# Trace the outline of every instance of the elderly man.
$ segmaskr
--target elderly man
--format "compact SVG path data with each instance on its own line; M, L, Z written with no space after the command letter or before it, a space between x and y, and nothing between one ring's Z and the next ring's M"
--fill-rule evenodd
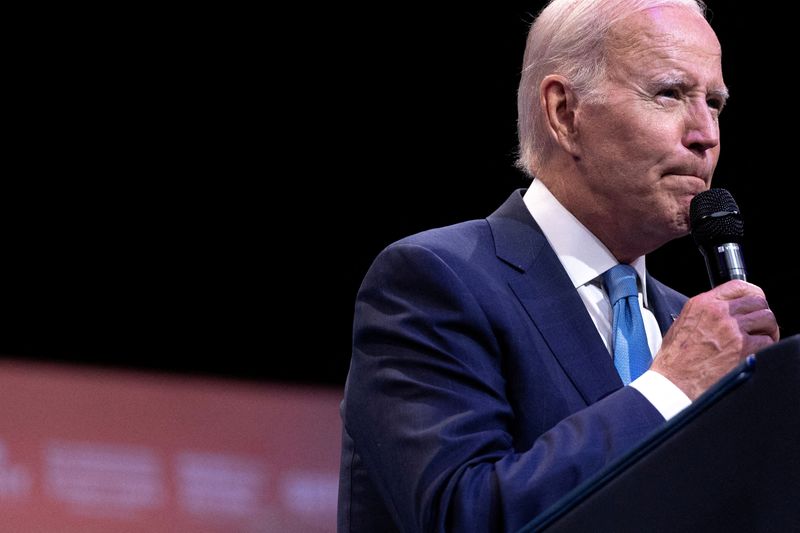
M518 100L521 167L535 179L527 191L517 191L489 218L430 231L397 242L380 254L365 278L356 305L353 355L342 410L344 428L340 490L339 530L343 532L438 531L514 531L663 424L747 356L778 340L777 325L760 288L741 281L729 282L689 300L647 275L644 255L687 232L690 199L709 187L720 149L718 118L726 100L719 42L695 0L553 0L534 22L528 39ZM624 341L615 333L618 302L630 302L626 312L640 342ZM616 297L621 279L627 279L633 293Z

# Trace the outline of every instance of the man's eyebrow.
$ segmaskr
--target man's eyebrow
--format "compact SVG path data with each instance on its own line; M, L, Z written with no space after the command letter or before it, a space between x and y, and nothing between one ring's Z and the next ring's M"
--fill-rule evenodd
M674 86L681 87L689 87L693 86L693 82L687 75L677 72L673 72L655 76L652 80L652 85L656 87L670 87ZM724 85L720 87L708 90L709 95L726 101L730 96L728 88Z
M727 87L725 86L720 87L722 88L708 90L709 95L722 99L723 101L727 101L730 95Z
M652 79L653 84L668 86L671 85L688 85L690 84L688 76L677 72L671 72L669 73L665 73L654 76Z

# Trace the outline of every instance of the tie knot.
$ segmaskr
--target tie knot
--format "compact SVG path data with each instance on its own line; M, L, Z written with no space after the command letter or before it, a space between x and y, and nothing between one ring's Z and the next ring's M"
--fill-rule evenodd
M619 264L606 271L603 275L604 281L610 300L612 306L622 298L638 295L637 282L637 275L635 269L631 266L627 264Z

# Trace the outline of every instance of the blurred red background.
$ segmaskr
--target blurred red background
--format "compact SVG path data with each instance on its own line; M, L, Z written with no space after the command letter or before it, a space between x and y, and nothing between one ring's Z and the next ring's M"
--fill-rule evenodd
M329 388L256 384L210 378L192 378L96 368L0 361L0 516L0 531L121 532L323 532L335 530L340 430L338 408L341 392Z

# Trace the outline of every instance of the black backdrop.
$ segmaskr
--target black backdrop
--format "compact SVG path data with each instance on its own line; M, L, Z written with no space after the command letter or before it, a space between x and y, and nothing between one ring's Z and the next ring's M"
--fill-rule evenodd
M233 376L238 378L341 385L348 367L353 302L359 283L374 256L391 241L424 229L488 215L525 179L514 169L516 89L527 27L542 2L464 8L397 6L353 9L302 5L292 12L261 13L200 11L31 12L20 16L13 60L9 157L0 198L3 257L0 266L0 350L5 356ZM794 108L789 80L791 23L775 13L756 14L737 4L716 0L709 3L712 23L722 42L725 78L733 96L722 117L722 155L713 185L730 189L745 216L746 258L751 279L764 288L786 336L800 331L791 255L798 240L793 210ZM702 258L687 237L649 256L647 265L657 277L689 295L708 288Z

